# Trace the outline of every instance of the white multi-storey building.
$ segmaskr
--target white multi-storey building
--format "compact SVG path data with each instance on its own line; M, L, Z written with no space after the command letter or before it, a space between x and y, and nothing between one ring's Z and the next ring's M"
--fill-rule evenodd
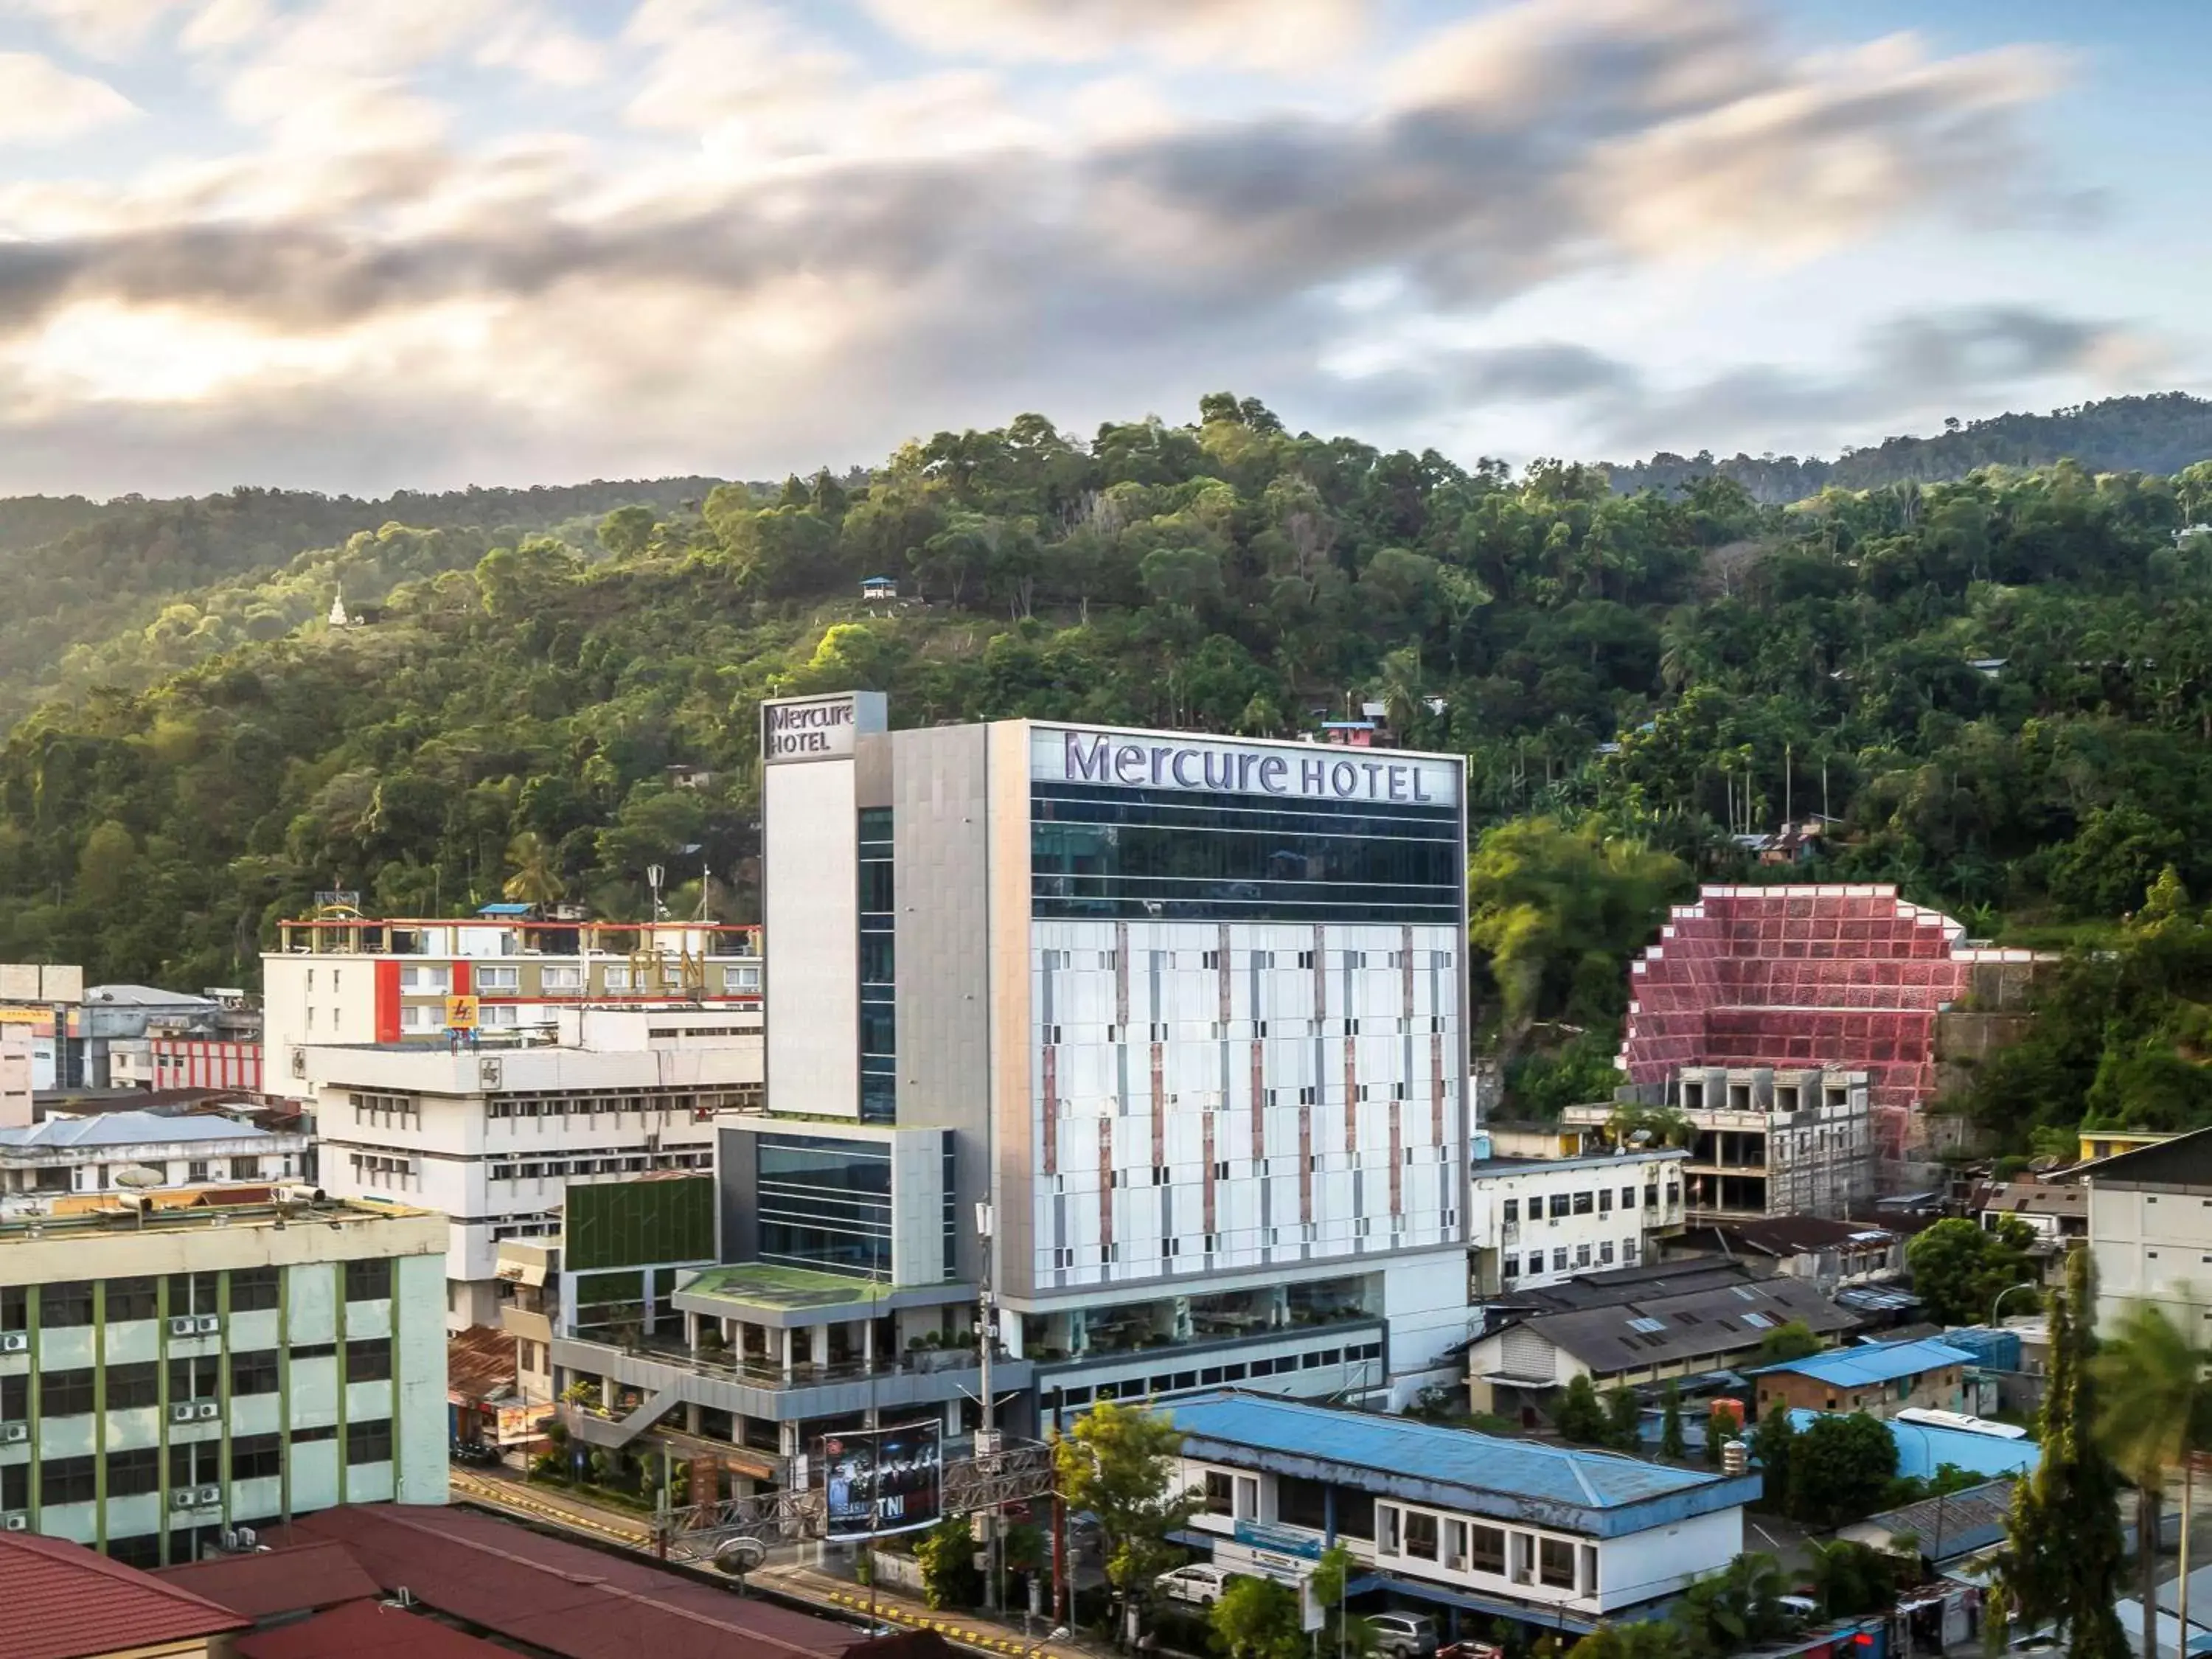
M1410 1392L1466 1334L1463 765L1459 757L1014 721L890 732L881 696L855 692L763 707L765 921L778 945L769 968L768 1116L724 1131L726 1255L851 1274L990 1283L1006 1352L1031 1367L1042 1407L1235 1382L1304 1392ZM990 1250L966 1219L981 1204L995 1224ZM927 1180L911 1144L929 1135Z
M529 904L492 905L476 918L370 919L333 893L315 917L281 923L278 950L264 954L264 1091L304 1101L315 1091L301 1055L310 1046L447 1042L452 998L473 998L475 1026L486 1036L517 1036L553 1029L562 1010L589 1005L759 1013L763 976L759 928L686 921L621 924L545 915Z
M757 1104L761 1083L762 1043L757 1011L576 1009L560 1016L557 1044L492 1046L456 1051L441 1043L312 1047L301 1050L319 1131L319 1180L334 1195L380 1199L442 1211L451 1220L447 1261L448 1324L455 1329L500 1322L496 1248L502 1239L555 1235L568 1187L656 1170L712 1169L716 1121Z
M1577 1275L1638 1264L1657 1255L1656 1239L1680 1233L1684 1223L1683 1149L1661 1149L1555 1159L1503 1158L1470 1161L1467 1213L1474 1291L1486 1297L1558 1284Z

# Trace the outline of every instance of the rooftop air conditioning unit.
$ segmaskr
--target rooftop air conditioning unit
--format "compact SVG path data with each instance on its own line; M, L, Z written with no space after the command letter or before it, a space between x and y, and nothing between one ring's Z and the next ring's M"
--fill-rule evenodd
M215 1334L220 1331L220 1321L217 1316L198 1316L196 1323L196 1329L198 1334Z
M0 1444L10 1444L21 1443L28 1440L28 1425L21 1423L0 1424Z
M172 1405L172 1422L183 1423L194 1420L197 1413L195 1405L190 1402L184 1402Z
M28 1515L22 1512L12 1512L0 1516L0 1530L13 1532L27 1531L28 1528Z
M190 1509L195 1505L197 1499L195 1492L190 1488L180 1488L172 1492L170 1498L172 1508L177 1510Z
M27 1334L20 1332L0 1333L0 1353L27 1352L28 1343Z
M253 1528L247 1527L236 1528L236 1547L243 1551L252 1551L256 1549L258 1544L258 1534Z
M197 1407L197 1416L203 1420L213 1420L220 1416L221 1407L219 1402L212 1401L205 1401L198 1404Z
M219 1485L201 1487L198 1491L198 1500L200 1504L205 1506L219 1505L222 1501L222 1490Z
M194 1334L198 1328L198 1322L193 1316L179 1316L171 1317L169 1323L170 1333L173 1336L188 1336Z

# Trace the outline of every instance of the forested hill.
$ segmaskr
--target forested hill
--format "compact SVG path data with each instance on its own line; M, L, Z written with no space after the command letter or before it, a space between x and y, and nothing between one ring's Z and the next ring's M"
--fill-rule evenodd
M1602 1086L1631 952L1695 877L1756 877L1731 834L1827 812L1814 880L1888 880L2008 939L2095 939L2046 1047L2027 1048L1981 1109L2016 1143L2095 1109L2151 1121L2212 1121L2211 842L2200 830L2212 783L2212 535L2179 533L2212 516L2212 463L2165 477L2060 465L1761 507L1729 479L1622 497L1596 468L1540 464L1523 477L1285 432L1263 407L1220 396L1196 424L1114 423L1079 441L1038 416L904 447L869 478L715 487L698 507L627 505L590 529L501 540L475 557L455 527L393 527L346 547L393 576L376 623L249 637L141 691L98 691L44 707L0 744L0 959L82 961L94 979L252 984L272 921L337 885L391 913L459 912L500 895L577 897L616 917L640 914L648 863L689 868L702 845L723 915L752 914L757 700L772 692L866 686L885 690L901 725L1018 714L1292 736L1353 702L1380 701L1406 741L1470 757L1476 927L1486 1026L1533 1103ZM269 581L204 588L175 599L214 628L326 594L295 567ZM856 585L878 573L902 583L897 609L869 612ZM706 788L671 787L677 763L713 772Z
M380 599L386 581L473 561L495 543L526 532L587 526L609 510L635 501L664 511L701 501L719 480L682 477L653 481L426 494L405 491L380 501L249 488L200 498L149 501L131 496L100 505L79 497L0 498L0 587L9 598L0 615L0 720L19 715L41 697L105 681L132 686L230 644L279 635L329 606L333 580L346 574L341 555L348 538L394 522L443 536L392 551L355 571L355 599ZM162 615L179 596L228 584L222 605ZM252 592L287 568L307 580L298 591ZM308 605L307 586L319 589L319 604ZM72 650L93 653L71 664Z
M1695 477L1717 473L1739 483L1759 502L1780 505L1803 500L1828 487L1859 490L1900 483L1955 480L1984 466L2039 467L2071 458L2094 471L2129 471L2172 474L2212 456L2212 400L2173 393L2111 398L2040 415L2014 412L1959 424L1933 437L1892 437L1874 447L1846 449L1838 459L1742 454L1717 459L1706 451L1690 458L1663 452L1633 465L1606 464L1615 489L1627 494L1648 488L1679 489Z

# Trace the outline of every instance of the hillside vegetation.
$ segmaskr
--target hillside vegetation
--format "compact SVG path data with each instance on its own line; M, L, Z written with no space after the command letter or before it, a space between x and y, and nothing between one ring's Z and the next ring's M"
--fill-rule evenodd
M2174 392L2113 398L2038 414L2012 412L1966 422L1951 421L1944 432L1930 437L1894 436L1874 446L1847 449L1838 459L1742 454L1718 460L1707 451L1689 458L1662 452L1641 463L1607 466L1616 489L1627 494L1648 488L1676 489L1694 477L1715 471L1740 483L1759 502L1786 505L1830 488L1864 489L1900 483L1955 480L1986 465L2035 468L2070 458L2094 471L2138 471L2170 474L2212 456L2212 401Z
M2212 949L2189 895L2212 896L2212 845L2197 831L2212 770L2212 535L2178 533L2212 515L2212 465L2165 477L2057 465L1761 505L1724 477L1624 497L1598 469L1544 462L1523 474L1285 432L1262 406L1222 395L1191 425L1113 423L1079 442L1037 416L905 447L870 477L714 487L698 506L626 504L589 531L496 538L447 525L392 528L342 544L391 583L376 624L332 631L315 561L179 595L210 626L235 631L262 606L302 625L236 642L142 690L97 690L41 708L0 747L0 958L82 960L95 978L250 983L272 921L337 885L392 912L459 911L514 888L639 915L647 865L712 871L718 915L755 915L756 705L763 694L865 685L887 690L898 724L1029 714L1286 736L1374 700L1410 744L1467 753L1480 846L1472 866L1491 1034L1538 1101L1601 1085L1630 951L1692 878L1755 874L1729 834L1826 811L1830 830L1806 878L1896 881L1989 934L2096 938L2118 953L2080 958L2080 1012L2021 1058L2007 1098L1972 1103L2015 1144L2079 1115L2092 1085L2111 1074L2101 1110L2212 1115L2194 1067L2212 1032ZM894 574L908 597L890 614L864 612L858 581ZM712 769L705 789L671 787L674 763Z
M355 600L380 599L386 582L471 562L496 541L594 519L623 504L642 503L664 510L702 499L718 480L678 477L661 481L423 494L405 491L383 501L246 488L205 498L148 501L132 496L100 506L79 497L0 499L0 581L11 602L0 614L0 720L16 718L45 696L81 694L96 684L139 686L191 661L250 640L274 638L329 607L334 580L343 578ZM365 564L345 558L349 539L394 523L446 536L415 538L401 553L383 546Z

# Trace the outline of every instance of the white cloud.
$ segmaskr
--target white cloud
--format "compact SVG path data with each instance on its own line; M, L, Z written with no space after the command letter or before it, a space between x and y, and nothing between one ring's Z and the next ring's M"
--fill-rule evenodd
M5 0L5 9L41 20L71 49L96 58L112 58L125 57L144 45L155 25L167 15L188 3L190 0Z
M40 55L20 52L0 53L0 143L51 145L131 118L139 112L130 100L103 82L69 73Z
M1367 24L1367 0L866 0L870 14L884 27L917 46L940 54L1077 63L1135 53L1184 68L1218 64L1267 70L1309 70L1336 61L1358 46Z
M270 0L208 0L180 33L179 41L187 50L198 52L219 51L240 45L270 27L274 17Z
M1376 82L1340 76L1325 106L1193 110L1189 84L1148 65L1195 52L1234 3L1053 8L1006 0L934 0L911 17L1010 16L1035 52L1115 59L1069 91L968 62L890 82L788 11L738 0L644 0L615 41L568 45L548 11L520 0L321 0L264 29L205 9L186 32L218 58L224 107L251 131L238 154L157 160L131 178L0 183L0 487L152 489L186 471L356 489L659 469L764 471L868 457L911 432L1042 408L1077 419L1179 406L1223 384L1261 393L1313 425L1350 416L1439 423L1503 401L1695 417L1706 404L1584 341L1491 338L1441 377L1380 359L1357 385L1337 373L1377 308L1470 331L1511 301L1592 271L1631 275L1707 248L1811 250L2002 208L2023 173L2010 120L2050 88L2049 60L2017 52L1942 57L1906 40L1808 58L1789 55L1749 4L1681 7L1656 0L1526 0L1420 39ZM573 86L596 71L622 89L621 128L515 131L499 100L448 106L433 78L474 64ZM1844 387L1869 408L1914 351L1963 353L1983 386L2100 361L2123 348L2103 333L2045 356L2002 353L2033 330L1949 331L1909 341ZM1771 381L1728 383L1717 363L1709 393L1780 408ZM606 95L511 100L549 125Z
M475 62L485 67L508 67L545 86L570 88L591 85L604 77L606 56L597 44L537 16L514 18L491 33L477 52Z

